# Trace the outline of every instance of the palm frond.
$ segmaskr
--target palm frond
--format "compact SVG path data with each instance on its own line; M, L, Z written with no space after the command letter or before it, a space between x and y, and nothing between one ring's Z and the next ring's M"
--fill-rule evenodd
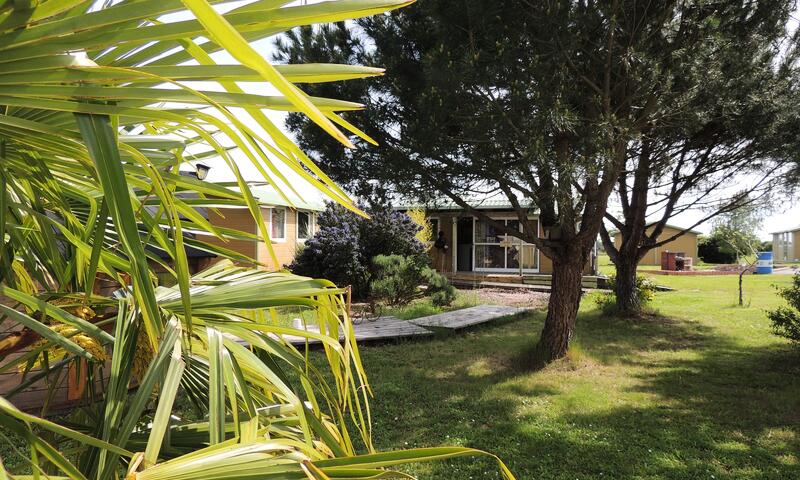
M390 470L400 463L435 460L484 453L460 447L375 453L370 440L370 390L340 289L329 282L260 269L255 261L223 245L231 240L271 242L257 202L231 153L233 149L288 201L285 189L294 189L284 172L290 171L353 212L359 209L265 114L266 110L302 112L346 146L352 146L348 133L372 140L336 113L362 108L345 100L309 97L295 84L330 82L381 75L382 69L330 64L272 65L250 44L300 25L347 20L407 6L408 0L342 0L291 6L284 0L257 0L247 4L202 0L44 0L37 2L0 2L0 322L12 334L0 339L0 372L20 372L20 383L0 397L0 427L23 440L28 470L34 477L110 479L367 478L408 477ZM51 393L67 375L86 375L84 399L70 414L69 427L18 410L11 402L40 382L49 382ZM238 190L179 174L182 163L216 156L232 169ZM258 224L258 234L214 226L197 209L223 207L247 208ZM190 275L186 245L228 258L197 274ZM289 336L318 340L322 346L319 363L288 341ZM318 332L299 328L281 317L290 310L319 324ZM246 94L239 82L261 82L277 90L277 95ZM176 287L157 286L155 267L174 277ZM213 55L225 51L237 63L220 64ZM115 291L98 293L99 278L115 285ZM220 88L196 88L193 82L211 82ZM183 400L190 401L195 413L187 416ZM206 242L194 234L214 237L222 242ZM514 478L501 462L504 477ZM0 478L9 477L0 463Z

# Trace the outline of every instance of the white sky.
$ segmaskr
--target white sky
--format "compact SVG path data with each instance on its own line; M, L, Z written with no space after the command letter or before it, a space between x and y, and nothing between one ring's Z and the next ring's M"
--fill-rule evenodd
M762 240L772 240L771 232L791 229L800 226L800 198L795 197L784 202L782 201L775 207L775 211L766 215L762 226L758 233ZM694 209L672 218L669 223L676 226L688 228L708 214L698 209ZM709 221L695 228L704 233L710 233L712 226ZM730 183L735 184L735 178Z

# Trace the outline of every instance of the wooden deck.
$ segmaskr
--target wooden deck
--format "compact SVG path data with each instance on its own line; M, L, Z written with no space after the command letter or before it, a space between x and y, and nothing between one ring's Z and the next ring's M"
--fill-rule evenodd
M478 306L410 320L409 322L424 328L458 330L517 314L525 311L525 309L514 307L490 305L482 305Z

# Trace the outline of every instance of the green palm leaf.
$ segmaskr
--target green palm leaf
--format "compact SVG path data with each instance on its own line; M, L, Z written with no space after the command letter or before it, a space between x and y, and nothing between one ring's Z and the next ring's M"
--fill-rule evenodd
M23 439L28 472L35 477L85 479L408 478L390 469L405 462L437 460L484 453L462 447L374 453L370 437L369 387L342 295L344 291L326 281L259 269L254 261L224 245L231 240L257 240L272 248L260 208L230 151L234 149L288 201L289 170L344 207L358 211L352 200L315 165L265 114L265 110L302 112L348 147L350 134L372 140L336 113L362 108L345 100L309 97L295 84L339 81L381 75L382 69L332 64L271 65L250 44L300 25L347 20L407 6L408 0L341 0L290 6L286 0L257 0L247 4L202 0L43 0L36 2L0 1L0 297L0 322L16 333L0 340L0 372L22 371L19 384L0 398L0 428ZM87 374L85 399L71 410L68 427L18 410L12 403L34 386L63 379L69 369ZM181 164L214 157L228 164L236 178L230 185L213 184L180 174ZM199 208L248 208L259 226L256 234L212 225ZM186 245L228 258L191 277ZM299 337L320 342L322 363L312 362L307 351L291 344ZM279 95L247 94L238 82L270 84ZM319 332L289 326L293 314L318 323ZM157 285L156 267L173 277L175 288ZM224 50L237 64L219 64L211 55ZM95 294L101 280L115 285L114 293ZM214 82L218 88L195 89L196 81ZM514 478L501 461L500 470L506 478ZM0 463L0 479L9 477ZM195 409L187 415L187 400Z

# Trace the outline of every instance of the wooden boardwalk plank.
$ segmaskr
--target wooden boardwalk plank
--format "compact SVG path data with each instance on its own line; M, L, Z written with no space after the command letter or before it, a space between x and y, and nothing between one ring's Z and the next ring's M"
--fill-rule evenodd
M373 321L363 321L353 326L355 335L357 341L369 341L429 335L433 334L433 332L410 322L398 319L395 317L388 316L386 317L381 317ZM305 344L307 339L303 337L297 336L283 335L284 339L295 345L301 345ZM314 332L319 332L318 326L308 326L308 330ZM317 344L321 341L314 339L308 339L308 344ZM343 340L343 336L340 336L340 340Z
M518 314L526 310L525 309L516 307L492 305L480 305L477 306L415 319L410 321L422 327L441 328L456 330L492 321L500 318Z
M523 312L524 308L490 305L477 306L415 319L408 321L398 319L394 317L382 317L372 321L367 321L354 325L355 339L360 342L414 337L432 335L436 329L458 330ZM307 339L302 337L284 335L284 339L295 345L304 345ZM317 326L308 326L309 331L319 332ZM314 339L308 339L310 345L321 343Z

